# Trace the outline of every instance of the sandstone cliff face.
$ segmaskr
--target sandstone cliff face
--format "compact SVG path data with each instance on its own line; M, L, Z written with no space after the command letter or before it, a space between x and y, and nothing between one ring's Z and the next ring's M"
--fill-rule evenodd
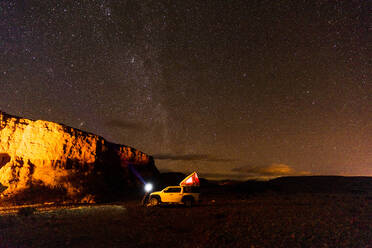
M108 197L121 194L142 186L140 181L131 171L129 166L133 166L146 179L157 177L158 172L151 157L135 149L125 146L111 143L99 136L78 130L61 124L39 120L35 121L9 115L0 111L0 183L7 188L1 196L13 196L27 192L50 191L50 195L58 195L69 200L82 201Z

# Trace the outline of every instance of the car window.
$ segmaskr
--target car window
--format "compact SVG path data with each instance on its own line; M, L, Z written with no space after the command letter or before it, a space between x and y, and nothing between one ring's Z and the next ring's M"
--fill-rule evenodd
M167 193L177 193L181 191L181 188L169 188L163 192Z

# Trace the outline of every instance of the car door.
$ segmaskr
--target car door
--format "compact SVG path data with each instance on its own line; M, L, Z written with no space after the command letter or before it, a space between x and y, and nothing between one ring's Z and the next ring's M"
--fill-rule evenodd
M161 195L161 200L164 202L169 202L171 201L172 191L170 188L171 187L168 187L164 189L162 194Z
M179 187L169 187L164 190L164 200L161 201L168 202L176 202L180 201L181 197L182 197L181 188Z
M174 190L172 197L172 202L180 202L182 198L182 191L181 187L175 187L174 189L173 187L173 192Z

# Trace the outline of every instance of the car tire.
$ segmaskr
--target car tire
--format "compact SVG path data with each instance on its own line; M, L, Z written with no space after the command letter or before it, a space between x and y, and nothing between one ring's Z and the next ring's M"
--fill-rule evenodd
M154 197L150 199L149 205L151 206L155 206L159 204L159 200L156 198Z

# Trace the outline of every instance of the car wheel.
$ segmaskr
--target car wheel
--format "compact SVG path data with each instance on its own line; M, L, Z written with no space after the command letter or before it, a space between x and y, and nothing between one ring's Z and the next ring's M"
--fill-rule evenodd
M151 198L150 201L150 206L155 206L159 204L159 200L156 198Z

